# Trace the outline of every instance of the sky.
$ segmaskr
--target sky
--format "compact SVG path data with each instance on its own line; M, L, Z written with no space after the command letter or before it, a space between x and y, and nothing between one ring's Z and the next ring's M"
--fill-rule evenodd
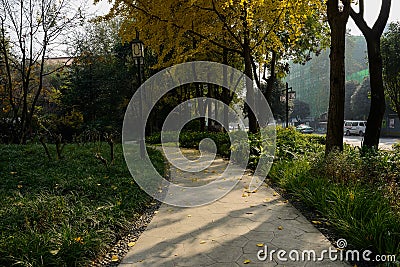
M93 1L89 1L87 2L88 10L89 13L95 15L103 15L107 14L108 10L110 9L110 5L107 0L100 0L100 2L95 5L94 6ZM394 0L396 1L400 1L400 0Z
M365 6L365 14L364 16L367 23L371 28L373 24L376 20L379 14L380 9L382 0L364 0ZM391 9L388 22L396 21L400 21L400 0L392 0ZM347 26L351 31L349 32L353 35L362 35L362 34L355 24L353 20L350 18L348 23ZM358 8L355 8L356 11L358 11Z

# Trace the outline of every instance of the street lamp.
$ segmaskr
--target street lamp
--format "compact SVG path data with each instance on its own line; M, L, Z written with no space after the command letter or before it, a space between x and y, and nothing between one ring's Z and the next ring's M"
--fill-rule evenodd
M289 116L289 100L297 99L296 98L296 92L292 90L292 87L288 87L288 83L286 81L286 88L281 92L285 92L285 95L281 95L280 100L282 102L286 102L286 128L288 128Z
M142 70L141 66L144 65L144 46L143 42L139 39L139 33L140 32L136 31L136 38L133 40L132 45L132 55L138 68L138 86L140 87L142 83ZM140 90L139 110L140 122L140 126L141 128L139 132L140 136L139 135L140 155L143 160L145 156L145 150L144 135L145 127L143 119L143 109L142 100L143 102L142 90Z

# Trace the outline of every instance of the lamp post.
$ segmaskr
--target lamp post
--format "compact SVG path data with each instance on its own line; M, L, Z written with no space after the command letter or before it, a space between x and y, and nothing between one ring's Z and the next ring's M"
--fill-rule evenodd
M142 70L141 65L144 65L144 46L143 42L139 39L139 33L140 32L136 31L136 38L133 40L132 45L132 51L133 59L135 60L135 64L137 64L138 70L138 86L140 87L142 83ZM139 111L140 121L140 125L141 129L139 133L139 137L140 153L141 158L144 159L145 155L145 150L144 135L145 127L143 119L143 107L142 103L143 99L142 94L142 90L140 90Z
M288 128L289 118L289 100L295 99L296 97L296 92L292 90L292 87L288 87L288 83L286 81L286 88L281 92L285 92L285 95L280 97L281 102L286 102L286 128Z

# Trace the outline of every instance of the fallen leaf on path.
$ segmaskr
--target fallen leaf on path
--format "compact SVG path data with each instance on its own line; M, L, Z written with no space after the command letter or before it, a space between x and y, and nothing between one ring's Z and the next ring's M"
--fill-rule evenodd
M248 259L247 259L246 260L245 259L243 263L245 264L248 264L252 262Z
M83 245L83 241L82 237L79 236L79 237L74 238L75 241L79 243L82 243Z
M313 221L312 222L312 223L318 225L322 224L322 222L320 221L315 220Z
M191 217L193 216L189 214L188 216L187 214L187 217Z
M205 244L207 242L203 240L199 242L201 243L199 244Z
M50 254L55 255L57 255L59 251L60 250L52 250L51 249Z
M119 257L117 255L113 255L111 260L112 262L116 262L119 261Z
M278 230L283 230L283 226L278 226Z
M263 247L264 245L264 243L259 243L255 245L258 247Z
M135 246L136 242L130 242L129 241L128 246L131 247Z

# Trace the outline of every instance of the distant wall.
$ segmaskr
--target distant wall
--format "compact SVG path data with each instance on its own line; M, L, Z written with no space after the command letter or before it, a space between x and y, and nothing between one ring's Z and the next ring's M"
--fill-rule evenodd
M381 132L381 136L383 136L400 137L400 121L397 115L398 114L387 114L384 119Z

